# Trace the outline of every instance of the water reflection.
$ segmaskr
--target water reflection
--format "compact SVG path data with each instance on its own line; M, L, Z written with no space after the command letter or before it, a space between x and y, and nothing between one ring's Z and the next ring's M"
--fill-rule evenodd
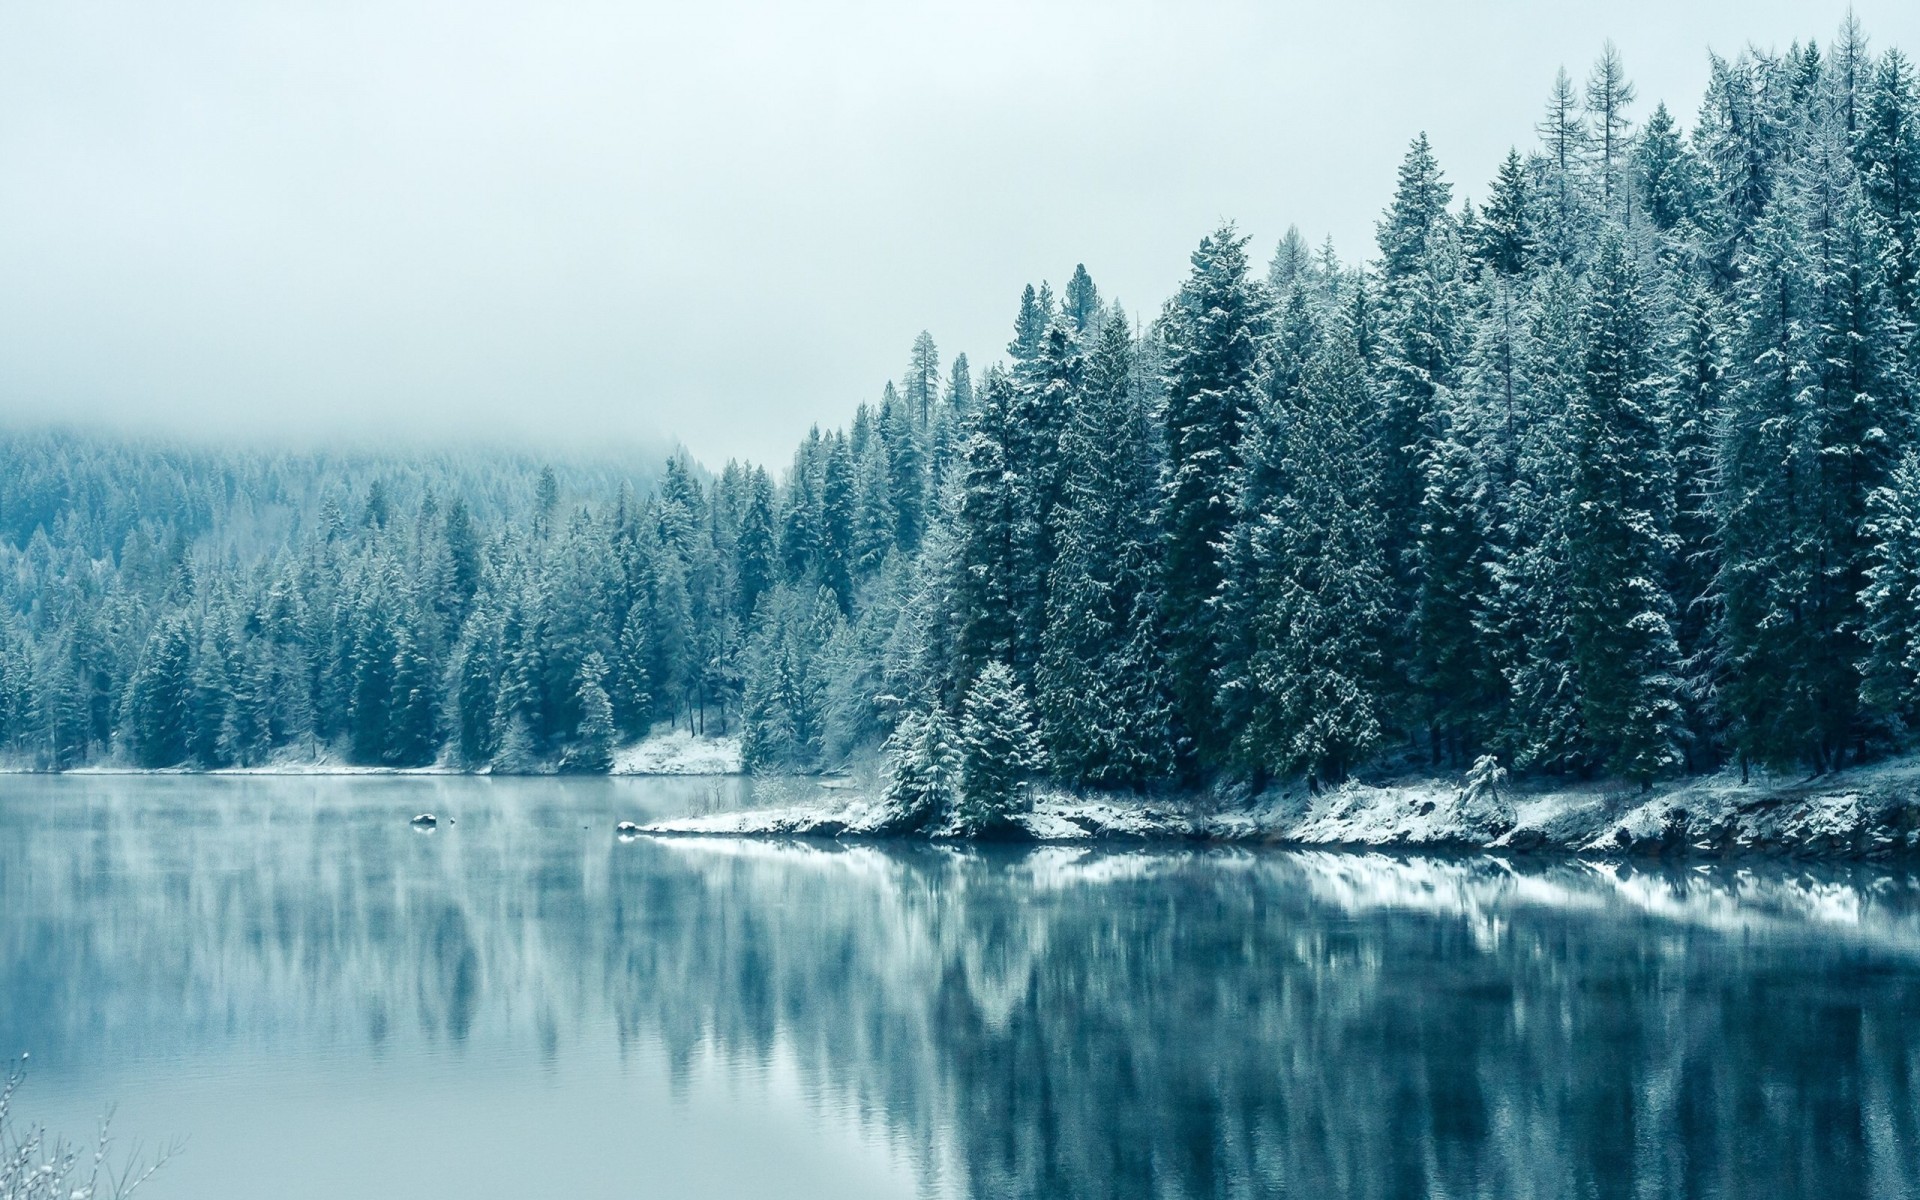
M741 799L651 785L101 780L0 783L0 1046L27 1046L55 1065L129 1055L157 1069L209 1055L440 1056L474 1071L503 1054L592 1063L655 1047L680 1090L711 1060L746 1092L791 1069L808 1110L846 1113L899 1149L923 1193L974 1196L1911 1196L1920 1182L1920 888L1912 877L1873 872L1751 868L1644 872L1596 865L1228 851L964 851L713 841L614 841L614 818ZM456 819L429 836L407 830L404 817L425 807Z

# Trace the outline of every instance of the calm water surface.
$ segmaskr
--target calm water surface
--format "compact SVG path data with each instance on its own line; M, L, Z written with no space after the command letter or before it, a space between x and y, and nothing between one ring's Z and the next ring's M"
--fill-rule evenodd
M617 842L614 820L742 803L744 782L0 777L0 1053L33 1052L25 1105L50 1124L81 1134L110 1102L123 1140L187 1140L150 1195L162 1197L559 1197L1920 1196L1920 884L1904 874L1787 868L1642 871L1596 865L1240 851L898 850L725 841ZM406 825L423 808L458 819L428 835Z

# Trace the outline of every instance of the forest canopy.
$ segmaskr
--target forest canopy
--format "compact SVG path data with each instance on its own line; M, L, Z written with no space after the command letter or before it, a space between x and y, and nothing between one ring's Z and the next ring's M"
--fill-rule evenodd
M822 770L893 740L897 788L946 789L969 739L1005 748L995 790L1040 773L1068 786L1128 789L1301 776L1317 787L1384 761L1456 768L1490 754L1515 771L1650 779L1737 763L1828 769L1904 749L1920 709L1920 345L1920 87L1911 61L1848 24L1831 43L1709 59L1706 95L1691 122L1639 98L1611 45L1580 83L1561 71L1537 119L1474 200L1459 197L1424 134L1411 140L1366 263L1349 263L1290 229L1262 268L1231 223L1201 238L1184 284L1156 311L1126 312L1081 267L1021 294L1005 358L979 371L921 334L902 374L840 429L811 432L781 473L737 462L711 473L681 454L632 477L499 456L354 461L153 445L66 432L0 432L0 756L52 770L98 761L211 768L327 753L360 764L606 771L615 746L665 723L740 736L757 769Z

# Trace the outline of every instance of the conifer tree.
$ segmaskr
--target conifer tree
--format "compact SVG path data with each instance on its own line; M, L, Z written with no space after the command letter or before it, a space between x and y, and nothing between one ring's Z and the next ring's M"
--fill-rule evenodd
M747 502L736 544L736 615L743 621L750 620L761 598L774 582L777 550L774 523L774 501L771 481L764 469L755 467L749 482Z
M1076 265L1062 296L1062 317L1075 337L1089 336L1096 331L1101 308L1101 302L1098 290L1083 264Z
M975 834L993 831L1027 803L1027 784L1032 775L1044 767L1044 758L1026 694L1010 667L1003 663L989 663L974 680L966 692L959 737L962 753L961 800L955 815L960 832Z
M1520 769L1564 771L1590 767L1592 751L1585 732L1579 679L1572 668L1568 566L1572 552L1564 498L1573 488L1568 415L1584 382L1576 281L1558 265L1544 273L1531 306L1522 371L1526 384L1515 393L1512 470L1496 506L1488 557L1493 586L1481 623L1483 639L1510 696L1496 741L1501 751Z
M494 719L501 633L495 615L484 603L468 617L454 656L452 691L453 711L450 718L458 761L475 768L484 765L493 755L497 745Z
M1433 237L1444 227L1452 187L1444 180L1424 132L1415 138L1401 164L1393 202L1376 229L1381 255L1381 275L1391 289L1426 269Z
M1717 298L1704 282L1690 273L1676 281L1669 296L1675 310L1670 315L1663 402L1676 489L1672 504L1674 552L1670 557L1668 590L1674 605L1674 631L1680 655L1687 733L1683 748L1690 771L1714 763L1717 710L1713 635L1714 583L1720 556L1715 505L1716 441L1726 414L1726 375L1725 318Z
M895 544L903 553L912 554L917 550L924 535L926 519L925 506L925 457L918 433L903 408L889 399L883 401L879 416L878 432L888 460L889 498L895 517Z
M1630 146L1632 123L1625 113L1636 97L1636 90L1627 77L1621 55L1612 41L1608 39L1588 78L1585 91L1586 109L1593 119L1592 132L1593 149L1596 154L1603 206L1612 213L1616 195L1622 191L1620 178Z
M897 515L892 502L890 468L884 445L877 437L869 439L856 464L856 500L850 545L854 575L860 578L870 576L885 562L897 539Z
M1016 381L1025 383L1029 372L1038 359L1044 334L1054 315L1051 294L1043 283L1038 293L1030 283L1023 291L1016 316L1014 337L1007 347Z
M1265 290L1248 277L1244 237L1226 224L1204 239L1191 257L1192 271L1165 316L1165 431L1167 471L1163 501L1165 630L1169 680L1179 724L1176 734L1189 748L1183 770L1218 762L1227 744L1214 710L1219 633L1211 614L1222 580L1220 554L1233 516L1228 490L1241 464L1241 427L1256 401L1259 363L1271 316Z
M1014 560L1008 586L1016 618L1012 665L1023 680L1029 679L1039 657L1046 623L1047 584L1057 556L1066 476L1063 446L1084 386L1084 354L1065 318L1053 320L1043 335L1038 357L1018 394L1007 441L1008 483L1018 515Z
M1020 484L1010 471L1008 445L1018 406L1012 381L1005 373L989 369L961 460L954 513L955 569L950 602L958 616L955 644L956 668L962 679L970 678L989 661L1004 661L1013 655L1018 628L1014 586L1022 546L1031 542L1020 497Z
M1863 697L1879 712L1894 717L1909 732L1920 717L1920 451L1910 446L1885 485L1874 493L1869 531L1876 545L1863 600L1867 621L1866 637L1870 648L1864 671Z
M1277 297L1283 298L1297 283L1310 276L1315 268L1312 251L1296 225L1290 225L1276 247L1275 253L1269 264L1267 283Z
M449 582L450 593L446 599L448 612L456 621L464 618L480 585L482 565L480 540L465 501L457 496L448 507L445 518L444 535L451 567Z
M417 767L433 763L442 738L439 726L440 699L438 684L440 674L424 637L407 622L396 631L388 728L382 759L392 766Z
M209 769L229 766L233 760L233 693L224 640L209 628L203 634L193 661L191 710L187 732L186 753L196 766Z
M1599 248L1583 316L1585 381L1575 394L1568 421L1575 464L1568 504L1571 665L1580 678L1586 730L1612 771L1643 784L1679 765L1680 707L1677 646L1671 633L1671 601L1665 589L1674 485L1651 359L1652 339L1638 277L1619 233L1609 233Z
M885 744L888 772L885 799L901 811L909 828L918 828L958 811L962 803L963 757L958 733L942 707L935 705L924 712L908 712Z
M1384 309L1380 329L1380 378L1383 403L1375 429L1378 440L1377 505L1386 522L1382 532L1390 610L1398 618L1385 632L1388 669L1395 677L1417 680L1434 676L1434 669L1421 662L1418 630L1423 548L1422 511L1428 489L1427 466L1435 451L1450 390L1456 386L1465 349L1464 310L1467 299L1458 239L1446 207L1450 193L1423 137L1416 140L1402 167L1396 196L1379 226Z
M923 331L916 336L911 350L907 371L902 381L901 396L905 406L905 411L918 428L924 429L930 423L940 388L939 355L934 339L928 332Z
M1479 221L1479 237L1469 242L1481 263L1505 277L1517 276L1528 269L1536 251L1534 200L1531 180L1517 150L1510 150L1498 171Z
M191 686L193 643L189 626L183 617L176 615L162 620L148 637L139 666L131 679L124 707L126 738L133 762L140 767L155 768L177 765L187 757L187 732L192 703ZM27 723L26 688L15 692L13 717L17 728ZM14 668L16 680L27 674L18 658Z
M1582 115L1579 99L1571 80L1563 68L1556 73L1545 114L1536 128L1542 143L1540 198L1542 214L1539 253L1547 260L1567 267L1577 267L1582 248L1587 244L1591 220L1584 171L1593 136Z
M822 475L821 543L819 553L820 581L835 597L844 612L848 610L852 602L856 500L853 458L845 436L831 437Z
M1864 194L1885 229L1890 245L1888 289L1893 306L1911 324L1920 308L1920 92L1911 63L1897 48L1886 51L1874 72L1856 142Z
M1665 233L1695 218L1700 201L1699 166L1664 104L1654 109L1634 147L1633 166L1641 210L1656 230Z
M1381 524L1367 484L1379 467L1368 429L1375 419L1350 328L1334 333L1307 369L1297 391L1282 392L1274 401L1283 408L1257 423L1249 447L1249 475L1266 478L1271 497L1255 507L1244 492L1240 505L1247 528L1232 579L1247 592L1230 607L1249 628L1252 645L1241 678L1227 681L1245 692L1235 754L1258 773L1304 773L1312 786L1338 781L1363 761L1382 735L1380 692L1386 572Z
M1886 369L1889 316L1881 270L1885 255L1843 147L1832 135L1814 138L1787 178L1788 188L1758 224L1745 265L1728 421L1724 423L1720 449L1721 546L1718 635L1732 741L1743 757L1777 765L1805 761L1831 768L1865 736L1858 696L1864 641L1859 599L1873 552L1864 526L1868 496L1888 478L1895 446L1910 437Z
M1137 786L1165 775L1170 768L1168 706L1158 648L1158 581L1155 571L1154 483L1158 473L1153 424L1133 387L1133 345L1124 314L1115 313L1102 328L1091 352L1084 389L1061 445L1064 481L1058 555L1048 581L1045 630L1036 679L1037 710L1052 762L1063 777L1080 785Z
M1432 445L1425 464L1425 487L1420 509L1414 623L1414 658L1433 759L1463 765L1478 753L1489 733L1488 718L1498 709L1486 668L1488 656L1480 625L1488 604L1488 498L1484 495L1483 458L1467 439L1463 421L1455 421Z
M565 760L565 768L576 773L605 774L612 769L615 732L611 700L602 684L609 667L597 651L589 654L580 666L577 705L581 715Z

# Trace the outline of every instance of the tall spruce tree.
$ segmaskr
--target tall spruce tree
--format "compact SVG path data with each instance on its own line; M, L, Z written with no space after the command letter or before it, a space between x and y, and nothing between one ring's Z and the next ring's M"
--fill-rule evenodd
M1251 632L1251 649L1240 677L1226 680L1228 689L1244 691L1235 754L1257 773L1305 773L1311 786L1338 781L1363 762L1383 735L1381 651L1387 579L1381 521L1368 483L1378 473L1378 455L1369 428L1377 419L1350 328L1333 334L1306 370L1299 387L1274 394L1248 442L1248 475L1262 480L1266 498L1244 490L1240 503L1244 530L1231 580L1246 592L1229 604Z
M1008 664L990 662L967 688L959 734L962 764L960 798L954 822L963 833L987 833L1003 825L1028 802L1027 785L1032 776L1044 768L1045 760L1025 691Z
M1680 764L1681 709L1678 647L1673 636L1671 601L1666 588L1675 484L1652 358L1653 340L1639 278L1620 233L1610 230L1599 247L1583 313L1585 385L1574 392L1568 422L1574 465L1568 498L1570 635L1571 664L1580 679L1585 726L1597 753L1614 772L1644 785Z
M1083 393L1072 414L1061 448L1064 482L1057 557L1048 579L1045 628L1036 682L1038 717L1057 773L1078 785L1138 786L1164 776L1170 768L1168 702L1159 654L1155 511L1158 452L1151 418L1134 389L1133 340L1123 313L1109 317L1091 351Z
M1163 501L1164 555L1164 616L1169 685L1173 695L1183 770L1189 773L1221 761L1229 740L1216 718L1214 699L1220 634L1211 614L1223 578L1220 557L1232 520L1231 484L1241 464L1241 428L1257 400L1258 371L1271 318L1267 291L1248 275L1245 238L1229 223L1205 238L1191 257L1192 271L1164 317L1166 482Z

